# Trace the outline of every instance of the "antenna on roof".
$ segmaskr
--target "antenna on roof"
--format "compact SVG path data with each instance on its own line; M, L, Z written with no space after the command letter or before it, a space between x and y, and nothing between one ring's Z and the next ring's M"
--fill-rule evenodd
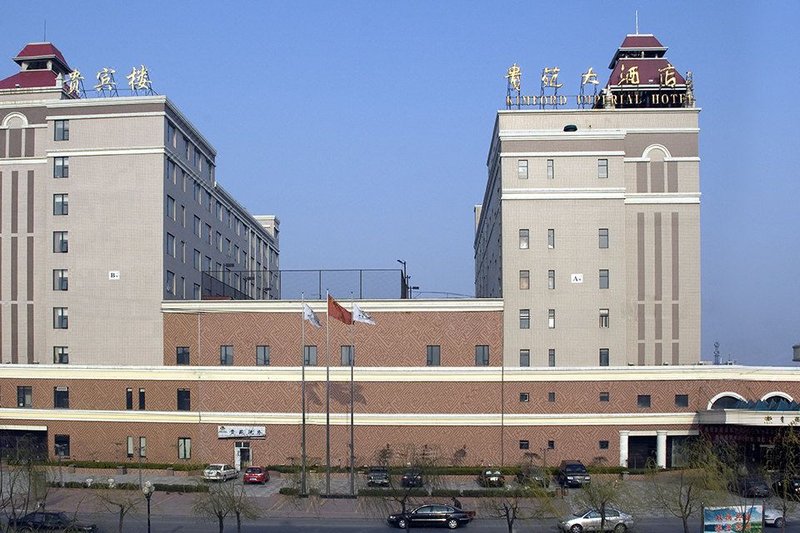
M639 27L638 14L638 10L636 10L635 13L635 34L638 35L639 33Z
M47 42L46 31L47 30L46 19L44 19L44 35L43 42Z

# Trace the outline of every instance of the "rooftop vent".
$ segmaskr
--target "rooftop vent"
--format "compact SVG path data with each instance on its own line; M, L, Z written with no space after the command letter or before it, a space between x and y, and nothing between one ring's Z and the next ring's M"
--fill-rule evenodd
M565 126L564 125L563 131L566 132L575 132L579 129L578 128L576 125L572 124L569 124Z

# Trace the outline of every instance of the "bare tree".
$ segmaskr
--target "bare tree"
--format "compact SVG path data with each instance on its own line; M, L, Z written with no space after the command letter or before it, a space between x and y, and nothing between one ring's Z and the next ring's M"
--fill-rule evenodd
M196 516L218 521L219 533L224 533L224 520L231 512L230 500L224 489L226 483L222 482L218 487L211 487L207 493L199 493L195 498L192 508Z
M113 483L109 482L108 489L99 488L94 491L94 495L101 504L107 511L115 513L118 518L118 533L123 533L124 518L131 512L135 510L142 501L142 495L141 491L135 491L115 489Z
M767 463L769 468L775 472L774 481L775 495L780 498L778 505L783 517L795 509L797 499L800 495L797 491L797 484L800 480L800 432L797 427L796 419L786 427L779 429L772 440L771 444L772 448L768 456ZM785 519L781 519L777 524L783 533L785 530Z
M223 489L226 494L230 511L236 518L237 533L241 533L241 528L242 518L253 520L262 517L259 507L251 497L247 495L243 484L237 481L228 485L223 485Z
M481 504L481 515L503 520L506 522L508 533L513 533L515 522L520 521L542 518L555 511L551 494L543 487L529 484L525 489L525 495L521 494L517 491L494 497L484 499Z
M5 524L36 509L44 508L49 489L47 483L46 474L36 463L46 455L46 450L39 442L27 437L20 438L8 438L0 440L0 510L6 519Z
M598 511L600 515L600 530L605 532L607 510L613 506L621 503L626 495L625 487L617 476L611 475L600 475L596 474L592 476L591 483L585 484L578 494L575 499L576 502L590 508Z

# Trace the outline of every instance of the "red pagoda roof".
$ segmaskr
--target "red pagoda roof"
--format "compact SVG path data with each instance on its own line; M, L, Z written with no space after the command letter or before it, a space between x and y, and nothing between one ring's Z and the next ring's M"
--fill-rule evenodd
M47 42L41 43L29 43L20 51L14 59L14 61L19 62L24 59L41 59L53 57L57 58L64 66L69 66L61 52L51 43Z
M0 89L26 88L55 87L57 74L49 70L33 70L29 71L22 71L0 81Z
M653 34L628 34L619 48L626 49L657 48L666 49Z

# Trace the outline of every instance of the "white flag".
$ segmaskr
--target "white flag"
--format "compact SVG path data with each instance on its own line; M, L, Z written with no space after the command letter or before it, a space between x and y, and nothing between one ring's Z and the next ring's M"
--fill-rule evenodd
M361 309L353 302L352 320L355 322L360 322L368 324L375 325L375 322L370 315L369 315Z
M303 304L303 319L306 320L310 323L315 327L319 328L321 325L318 318L314 312L307 304Z

